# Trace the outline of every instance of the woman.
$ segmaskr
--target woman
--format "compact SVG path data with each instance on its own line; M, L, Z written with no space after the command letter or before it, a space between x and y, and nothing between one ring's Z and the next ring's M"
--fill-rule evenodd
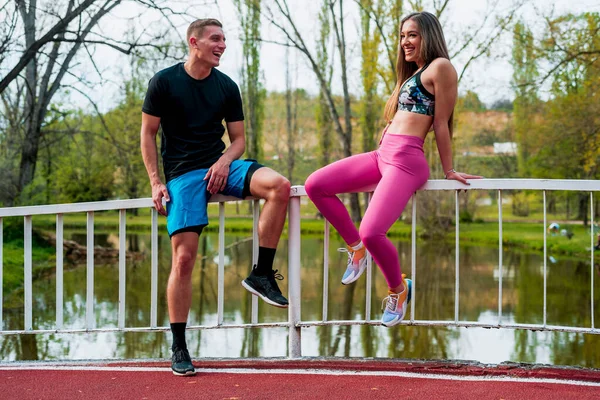
M366 249L371 254L383 273L389 287L382 323L388 327L398 324L404 317L411 294L411 281L402 274L396 248L386 236L387 231L399 217L413 193L428 181L429 169L423 150L424 139L432 126L446 179L453 179L468 185L467 179L481 177L458 172L453 168L451 143L453 111L457 96L457 74L449 60L447 48L440 23L433 14L427 12L411 13L402 20L400 28L400 46L397 62L398 82L385 107L384 116L386 121L390 121L383 132L378 150L353 156L333 163L313 173L307 180L305 186L308 195L320 211L340 234L348 246L348 267L342 279L343 284L354 282L360 277L366 266ZM359 230L357 230L343 204L336 195L359 190L377 184Z

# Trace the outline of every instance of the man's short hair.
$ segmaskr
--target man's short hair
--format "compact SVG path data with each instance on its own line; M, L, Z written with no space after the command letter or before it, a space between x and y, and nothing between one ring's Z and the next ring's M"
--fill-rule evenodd
M187 30L187 40L188 44L191 36L202 36L205 26L217 26L222 28L222 24L219 20L211 18L206 18L204 19L199 19L195 21L190 24Z

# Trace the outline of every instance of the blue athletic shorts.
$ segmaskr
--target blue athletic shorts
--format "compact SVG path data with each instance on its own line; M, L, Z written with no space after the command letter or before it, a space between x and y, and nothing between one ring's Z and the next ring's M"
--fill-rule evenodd
M208 180L203 180L209 168L205 168L188 172L169 181L166 186L171 200L167 204L167 229L170 237L180 232L196 232L200 234L203 228L208 225L207 208L208 201L211 195L207 190ZM221 194L242 198L249 195L249 175L262 166L254 160L236 160L231 163L226 187Z

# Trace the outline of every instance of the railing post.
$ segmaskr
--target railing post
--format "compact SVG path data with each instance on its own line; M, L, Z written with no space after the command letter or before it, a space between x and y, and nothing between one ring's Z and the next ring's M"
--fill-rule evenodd
M328 291L329 283L328 285L329 265L329 246L330 226L329 222L325 219L324 226L324 248L323 283L323 293L322 316L322 321L324 322L328 320Z
M93 330L95 326L94 291L94 212L90 210L87 214L87 222L86 243L87 247L86 268L86 330Z
M0 216L0 330L3 330L3 275L3 220Z
M591 294L590 298L591 304L591 328L594 329L595 327L595 314L594 301L595 297L594 292L594 277L595 273L594 256L594 245L595 234L594 227L594 201L593 192L590 192L590 218L591 240Z
M498 189L498 204L499 236L499 275L498 298L498 326L500 326L502 322L502 288L503 266L503 224L502 191Z
M547 323L547 225L547 210L546 195L546 191L543 191L543 248L543 326L545 327Z
M56 329L58 330L63 329L63 313L64 273L64 262L63 257L64 249L63 247L64 239L63 214L56 214L56 241L55 245L56 251L56 290L55 288L56 296Z
M454 309L455 314L454 319L457 324L459 320L459 307L460 297L459 293L460 285L460 248L459 243L460 235L460 230L459 226L460 222L459 199L459 190L456 190L455 193L455 311Z
M224 258L225 246L225 202L219 202L219 219L218 242L218 277L217 300L217 325L222 325L224 320L224 268L225 262Z
M416 217L417 210L416 206L417 197L416 199L417 193L412 195L412 203L411 226L411 268L412 290L411 313L411 324L415 319L415 305L416 271L416 226L417 222Z
M259 242L258 229L258 224L260 216L260 199L256 199L252 201L253 223L253 230L252 253L252 267L258 263ZM253 295L251 298L251 323L254 324L258 323L258 311L259 305L258 300L258 296Z
M157 310L158 302L157 304L158 288L158 212L155 208L151 208L151 289L150 326L155 329L157 326Z
M126 291L126 210L122 208L119 212L119 272L118 287L119 285L118 294L119 301L118 308L118 329L124 329L125 325L125 313Z
M300 255L301 238L300 221L300 197L290 197L289 205L288 224L288 235L289 239L288 248L288 268L289 280L288 287L289 305L288 312L289 328L288 341L289 339L288 354L288 358L299 358L302 356L301 345L301 328L297 326L301 319L301 284L300 280L301 276L300 271L301 264ZM296 194L296 188L292 188L292 194Z
M29 331L33 330L32 325L32 215L28 215L24 217L24 316L24 330Z

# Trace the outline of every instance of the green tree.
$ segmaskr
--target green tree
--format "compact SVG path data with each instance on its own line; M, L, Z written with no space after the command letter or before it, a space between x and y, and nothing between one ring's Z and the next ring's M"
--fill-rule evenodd
M456 108L461 111L468 111L479 112L486 111L486 105L481 101L476 93L470 90L469 89L466 93L458 98Z
M242 30L242 54L243 58L242 73L242 95L245 114L246 150L248 157L259 160L263 159L263 131L265 90L261 81L260 58L260 52L261 0L234 0L240 19Z
M318 96L318 105L315 112L320 144L319 150L320 160L320 166L328 165L331 161L332 141L331 137L333 129L333 125L330 112L328 107L326 95L321 89ZM319 69L324 71L324 76L328 86L330 86L333 73L333 67L329 62L328 49L328 45L331 32L331 28L328 7L328 0L323 0L319 16L320 29L319 32L319 39L317 42L317 52L316 59Z
M377 62L377 71L385 86L385 93L392 93L397 80L396 64L399 46L399 30L400 24L404 10L404 0L394 0L390 1L382 0L355 0L361 10L361 23L364 31L365 22L364 19L367 18L371 20L378 35L383 51L384 62L381 64L378 59L372 60Z
M599 120L600 98L600 41L598 33L600 26L600 13L583 13L578 15L567 14L554 19L546 18L547 27L541 40L537 43L531 38L527 38L527 46L533 48L540 61L549 66L541 76L540 83L550 80L551 98L538 110L531 110L525 114L527 103L519 102L521 127L526 126L528 130L521 133L528 138L520 137L519 147L523 141L530 156L528 168L533 176L543 178L580 179L598 179L599 175L598 163L600 158ZM578 218L587 223L589 195L582 193L573 194L577 198ZM524 92L522 98L531 99L530 93ZM515 102L515 115L517 111L517 102ZM538 77L537 73L529 77Z
M513 114L514 118L515 130L516 139L518 143L518 171L523 176L529 175L527 166L530 150L532 138L529 134L535 123L533 116L539 103L535 81L539 75L537 65L537 58L534 46L534 40L532 32L521 22L515 24L513 32L513 50L512 54L513 66L513 83L515 90L514 110Z

